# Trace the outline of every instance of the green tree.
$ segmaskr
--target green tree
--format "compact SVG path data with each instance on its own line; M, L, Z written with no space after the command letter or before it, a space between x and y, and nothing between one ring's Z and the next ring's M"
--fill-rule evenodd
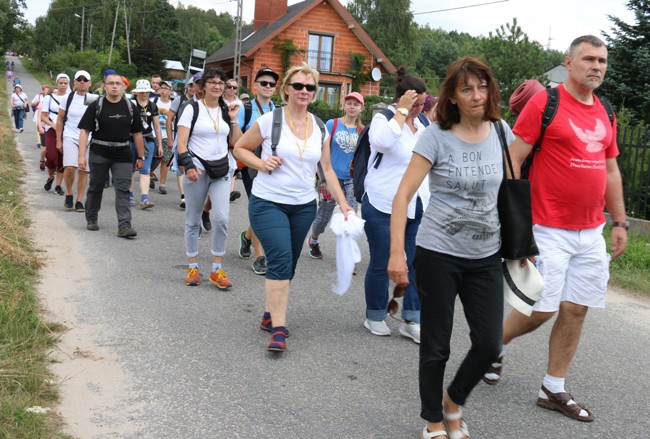
M650 0L629 0L626 7L634 12L635 18L634 23L630 24L614 16L608 16L614 25L610 33L602 32L609 46L608 61L608 71L603 86L598 90L609 98L617 108L625 107L637 121L642 120L650 124L650 95L646 92L650 82L650 30Z
M10 46L19 39L21 31L28 25L24 19L22 9L26 8L24 0L0 0L0 49L3 53L7 50L17 50Z
M347 9L355 18L393 64L397 66L402 65L409 66L411 71L415 66L419 47L417 41L417 26L414 21L410 6L410 0L353 0L348 3Z

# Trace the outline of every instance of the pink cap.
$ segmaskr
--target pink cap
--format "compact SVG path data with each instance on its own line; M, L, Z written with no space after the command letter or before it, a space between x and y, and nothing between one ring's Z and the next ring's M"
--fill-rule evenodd
M522 83L513 93L510 98L509 103L511 111L517 115L519 115L529 100L539 92L545 90L545 88L538 80L530 79Z
M362 95L360 93L356 92L351 92L347 96L346 95L344 100L353 99L357 100L359 102L363 105L364 105L364 99Z

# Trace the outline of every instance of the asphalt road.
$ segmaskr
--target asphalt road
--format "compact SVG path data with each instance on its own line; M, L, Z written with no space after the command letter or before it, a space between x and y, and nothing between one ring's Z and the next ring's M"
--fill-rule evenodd
M417 374L418 346L397 334L398 321L389 319L393 337L373 337L362 326L364 318L363 280L368 259L366 242L361 242L363 257L350 291L340 298L330 291L335 274L334 243L330 230L322 237L324 260L311 260L305 248L291 290L288 323L291 333L286 354L274 355L265 351L269 336L258 328L263 309L263 278L252 273L249 261L238 258L238 232L247 225L247 203L244 197L231 204L230 233L224 267L235 284L231 291L220 291L206 282L195 288L184 286L186 261L183 244L183 211L179 210L177 187L168 183L169 195L152 194L153 210L133 210L133 225L139 234L135 240L118 239L112 188L105 191L98 232L87 232L83 214L63 211L63 197L43 190L46 174L39 171L33 124L28 120L24 134L17 134L19 148L24 158L26 196L34 216L44 213L56 219L51 234L66 233L79 243L80 266L60 275L72 277L84 272L78 287L64 293L64 301L75 308L75 322L93 327L92 344L111 352L124 385L113 403L67 415L72 426L83 416L100 432L85 437L99 438L416 438L424 423L420 418ZM650 361L650 302L613 292L615 299L607 308L589 313L583 338L567 382L569 391L596 414L595 423L581 423L537 407L534 402L544 374L549 326L513 343L506 358L503 381L495 388L479 383L464 410L473 438L650 438L650 420L647 414L650 392L648 368ZM468 331L459 302L448 375L456 370L469 345ZM17 61L16 71L31 98L40 88ZM205 234L200 246L200 263L206 274L210 261L208 240ZM240 180L236 188L244 193Z

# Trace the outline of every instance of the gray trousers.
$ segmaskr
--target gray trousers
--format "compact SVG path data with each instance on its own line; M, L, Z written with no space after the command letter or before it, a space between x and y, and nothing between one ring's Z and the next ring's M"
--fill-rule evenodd
M233 174L232 168L226 176L216 180L211 179L204 170L196 182L189 180L185 174L183 178L183 184L186 204L185 215L185 229L184 238L187 257L196 257L199 252L199 234L202 222L201 217L206 197L210 196L212 207L210 213L212 228L211 252L213 256L221 256L225 254L230 204L230 180Z
M131 227L131 208L129 199L130 191L131 176L133 172L133 165L129 162L116 162L95 153L91 150L89 154L89 183L86 200L85 212L86 220L97 222L103 195L104 185L108 178L110 170L115 191L115 207L118 223L118 228Z
M312 225L312 233L320 235L324 232L332 216L337 203L333 198L323 199L322 195L319 194L319 204L317 214ZM339 183L342 189L348 203L354 210L356 213L358 204L354 196L353 185L353 179L345 180L338 179Z

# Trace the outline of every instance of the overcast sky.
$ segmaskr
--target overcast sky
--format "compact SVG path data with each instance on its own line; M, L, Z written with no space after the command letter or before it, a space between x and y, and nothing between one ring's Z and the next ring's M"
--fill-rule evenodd
M626 8L627 0L440 0L412 0L411 4L416 21L421 25L468 33L475 36L486 35L503 24L510 23L515 16L520 26L530 38L539 42L545 47L550 43L551 48L564 51L575 37L586 34L601 36L601 30L609 31L612 22L606 18L608 14L618 17L629 23L634 23L634 14ZM236 0L180 0L180 3L206 9L214 9L218 12L224 11L236 15ZM51 0L26 0L27 8L24 15L32 24L38 16L45 15ZM248 22L253 18L255 0L244 0L244 20ZM302 0L289 0L289 4L295 4ZM346 4L346 0L340 2Z

